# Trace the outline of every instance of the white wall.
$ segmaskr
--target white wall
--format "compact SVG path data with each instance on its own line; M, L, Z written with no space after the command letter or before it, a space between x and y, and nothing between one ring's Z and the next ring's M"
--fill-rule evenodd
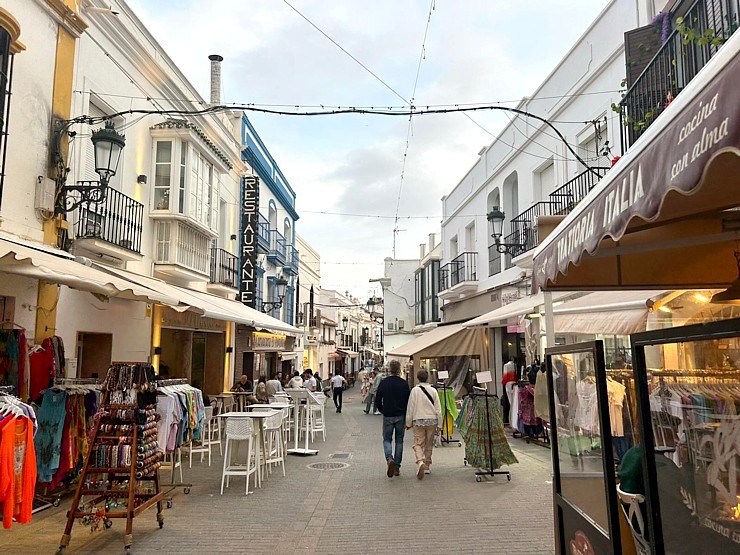
M384 313L384 352L391 352L394 348L404 344L414 338L413 331L415 325L414 294L414 275L419 266L419 260L400 260L387 257L385 263L383 289ZM403 321L404 329L399 331L398 326L399 321ZM389 323L394 324L395 330L391 332L388 328Z
M477 162L443 199L442 245L444 250L442 265L451 259L450 240L457 235L460 253L465 250L465 227L475 221L478 258L478 293L518 279L521 269L513 268L489 278L488 245L492 244L485 215L490 209L489 195L498 191L501 206L507 217L504 226L504 236L510 234L510 219L522 212L583 171L583 167L578 162L563 159L573 157L553 131L540 122L517 115L485 151ZM607 117L607 128L604 138L609 140L614 155L619 154L619 118L609 107L621 99L618 90L625 73L623 33L646 22L638 22L636 3L616 0L610 3L559 64L534 93L519 104L518 108L558 122L584 122ZM577 151L577 143L591 132L591 125L554 123ZM540 190L539 173L549 162L554 162L555 184L547 190ZM518 182L518 195L517 199L507 198L505 182L512 179L515 174ZM652 0L637 0L638 5L649 3L652 11ZM516 205L518 209L515 213L511 207Z
M74 290L64 286L60 288L60 294L57 309L57 335L61 336L65 345L65 357L75 359L77 348L77 336L78 332L107 333L112 334L112 361L146 362L149 358L151 339L151 315L147 315L147 303L112 298L107 302L102 302L90 293Z
M18 22L22 30L19 39L27 48L15 56L6 157L6 172L2 201L0 230L40 242L43 238L41 221L36 218L34 207L36 176L46 176L49 157L49 145L51 114L51 104L56 44L56 25L48 13L36 2L25 0L3 0L2 5Z

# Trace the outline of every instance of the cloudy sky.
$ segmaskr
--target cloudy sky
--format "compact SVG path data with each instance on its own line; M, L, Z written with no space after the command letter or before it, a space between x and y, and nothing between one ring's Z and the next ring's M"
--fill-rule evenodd
M514 105L518 99L532 93L608 2L600 0L307 0L126 0L205 99L209 97L209 53L223 55L223 102L287 105L362 106L404 106L413 96L415 105L479 103ZM393 254L394 216L399 213L396 258L417 258L419 244L440 228L442 196L451 190L477 160L477 154L508 121L502 114L475 112L469 119L460 113L415 117L409 129L408 118L356 115L306 117L248 114L297 195L298 231L321 255L322 285L367 299L372 287L367 279L382 276L384 258ZM316 27L363 64L353 60Z

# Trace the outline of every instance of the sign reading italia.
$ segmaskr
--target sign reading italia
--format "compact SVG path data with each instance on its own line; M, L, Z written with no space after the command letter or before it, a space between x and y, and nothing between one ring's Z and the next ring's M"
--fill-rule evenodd
M257 248L259 221L259 176L245 176L243 180L241 202L240 264L239 285L239 302L255 309L256 299L256 280Z

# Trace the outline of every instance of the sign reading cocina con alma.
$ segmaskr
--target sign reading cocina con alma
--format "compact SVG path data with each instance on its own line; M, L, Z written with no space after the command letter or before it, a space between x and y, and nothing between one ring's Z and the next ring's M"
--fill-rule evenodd
M258 230L259 224L259 176L247 176L243 178L241 205L240 263L239 286L239 302L255 309L256 299L256 275Z

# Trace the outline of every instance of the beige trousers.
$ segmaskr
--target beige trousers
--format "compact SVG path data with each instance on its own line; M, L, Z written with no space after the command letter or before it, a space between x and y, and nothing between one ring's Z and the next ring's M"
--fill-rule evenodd
M426 426L419 426L413 425L413 448L416 458L417 465L423 462L428 466L432 464L432 453L436 430L436 425Z

